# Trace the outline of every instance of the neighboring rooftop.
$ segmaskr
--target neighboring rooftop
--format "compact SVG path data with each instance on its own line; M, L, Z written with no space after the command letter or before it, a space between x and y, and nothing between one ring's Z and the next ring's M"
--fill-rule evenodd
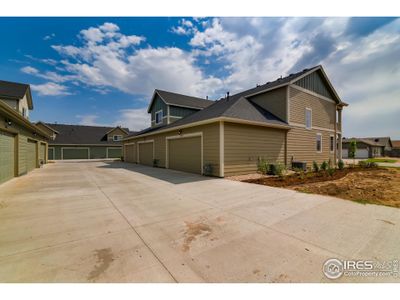
M400 149L400 140L393 140L392 143L393 148L397 148Z
M82 125L52 124L50 123L44 123L49 127L59 133L56 136L55 140L49 141L49 144L76 144L81 145L85 144L96 145L119 144L122 142L107 141L106 133L117 127L90 126ZM129 133L129 128L121 128L124 130Z
M393 144L390 139L390 137L367 137L359 138L354 137L350 138L344 138L342 141L342 143L348 143L354 141L358 142L362 142L368 145L373 146L386 146L389 142L389 144Z
M0 80L0 98L17 99L22 99L27 93L28 102L30 110L31 109L33 109L32 99L30 90L30 86L27 84L12 82Z

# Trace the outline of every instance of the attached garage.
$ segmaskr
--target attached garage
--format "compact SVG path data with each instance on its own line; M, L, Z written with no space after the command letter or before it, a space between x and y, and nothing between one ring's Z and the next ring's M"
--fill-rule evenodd
M357 159L365 159L369 157L369 152L368 148L360 148L356 150L355 157ZM342 152L342 158L349 158L348 149L343 149Z
M116 148L109 148L111 147L107 148L107 158L121 158L122 154L121 152L121 148L120 147Z
M136 144L134 143L130 143L132 144L126 144L124 147L124 160L127 162L136 163Z
M202 174L202 140L201 136L189 136L191 137L173 138L167 138L168 156L168 168L172 169L191 173Z
M90 155L89 150L89 148L77 148L79 147L74 148L70 147L72 148L62 148L61 151L61 159L89 159Z
M146 141L144 142L139 142L138 145L138 163L141 164L151 166L153 166L154 152L154 141Z
M37 150L37 142L32 140L29 140L28 139L26 151L27 150L26 154L26 158L27 170L29 172L37 167L37 159L38 155Z
M54 160L55 158L55 149L53 147L49 147L48 150L48 160Z
M42 143L40 143L39 148L39 160L40 164L44 164L46 161L46 144Z
M0 172L0 183L4 182L14 177L15 173L15 167L16 163L15 156L15 136L2 131L0 131L0 167L1 165Z

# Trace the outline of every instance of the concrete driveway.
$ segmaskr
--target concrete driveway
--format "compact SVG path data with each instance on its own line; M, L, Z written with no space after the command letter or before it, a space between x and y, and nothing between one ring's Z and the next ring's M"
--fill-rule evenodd
M173 171L117 162L66 162L50 164L25 176L15 179L0 186L0 282L313 282L330 281L322 273L323 263L329 258L387 260L400 259L400 214L398 209L372 205L363 205L334 198L298 193L293 191L220 179L209 178ZM382 278L342 277L334 281L397 281L394 277Z

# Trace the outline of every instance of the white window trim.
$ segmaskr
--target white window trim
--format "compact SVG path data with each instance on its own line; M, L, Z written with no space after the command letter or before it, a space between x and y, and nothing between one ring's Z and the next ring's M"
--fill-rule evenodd
M307 108L306 106L305 111L305 128L308 130L312 130L313 126L312 125L312 110L311 108ZM307 111L310 111L310 127L307 127Z
M121 135L113 135L113 141L118 141L122 140L123 136ZM117 139L114 138L117 137ZM119 136L119 140L118 138Z
M323 141L322 137L322 133L316 133L316 136L320 136L320 148L319 152L315 147L317 153L322 153L322 148L323 150L322 145L323 147L322 143L323 145L322 139ZM314 141L316 142L315 146L317 146L317 140Z
M155 157L155 149L154 140L152 139L153 140L139 141L137 143L136 155L137 163L140 164L140 152L139 150L140 144L151 143L153 143L153 148L152 146L153 152L152 150L153 154L153 161Z
M334 153L336 147L336 143L335 136L331 134L330 137L329 141L329 145L330 153ZM331 146L331 138L333 138L333 143ZM332 145L333 149L331 147Z
M65 159L64 158L64 149L86 149L88 152L88 159L90 159L90 148L88 147L61 147L61 160Z
M160 111L156 111L155 114L155 118L154 120L156 125L164 123L163 122L163 110L158 110ZM157 120L157 114L158 114L161 113L160 121L158 123Z
M197 132L195 133L185 134L173 136L170 136L166 137L166 161L165 159L166 164L165 168L169 169L169 158L168 160L169 155L168 151L169 147L169 140L177 139L190 138L195 137L199 137L200 135L201 141L201 173L203 176L203 132Z

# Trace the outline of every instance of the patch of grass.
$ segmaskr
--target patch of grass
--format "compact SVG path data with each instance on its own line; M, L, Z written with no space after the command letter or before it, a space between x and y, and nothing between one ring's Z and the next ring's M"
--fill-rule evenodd
M371 158L365 161L368 162L383 163L395 163L398 161L394 159L383 159L375 158Z
M352 199L351 201L361 204L366 205L366 204L370 204L370 202L368 200L364 199Z

